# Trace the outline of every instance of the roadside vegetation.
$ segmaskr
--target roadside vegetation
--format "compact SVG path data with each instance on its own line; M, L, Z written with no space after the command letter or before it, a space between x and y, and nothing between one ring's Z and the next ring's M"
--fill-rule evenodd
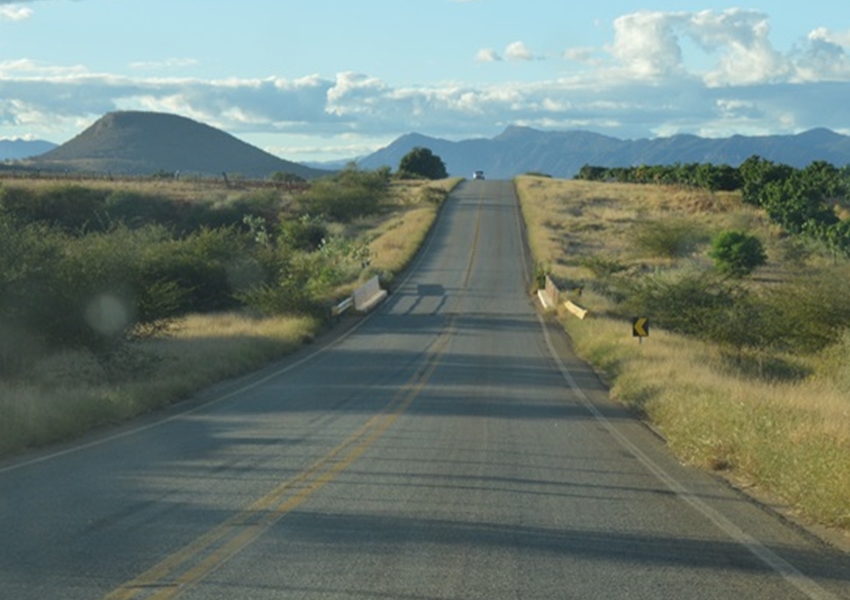
M550 274L568 299L590 310L592 317L582 321L561 309L558 315L579 353L606 377L615 398L644 416L663 433L673 451L688 463L723 473L742 487L756 487L811 522L850 530L850 257L848 173L819 163L801 171L753 158L737 169L689 166L651 167L615 170L587 167L572 181L525 176L516 181L539 275ZM632 334L632 318L648 317L651 335L640 343Z
M307 343L330 325L330 308L365 280L376 275L388 285L412 258L455 180L401 181L385 170L361 171L352 166L333 176L307 184L281 185L244 181L226 186L205 180L75 181L16 179L0 183L0 457L37 446L71 439L90 429L117 423L188 397L216 381L250 372Z

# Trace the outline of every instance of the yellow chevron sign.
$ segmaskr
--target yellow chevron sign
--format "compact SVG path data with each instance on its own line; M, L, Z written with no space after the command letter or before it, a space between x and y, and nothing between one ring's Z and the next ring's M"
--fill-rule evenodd
M649 321L648 317L639 317L632 320L633 329L633 337L648 337L649 333Z

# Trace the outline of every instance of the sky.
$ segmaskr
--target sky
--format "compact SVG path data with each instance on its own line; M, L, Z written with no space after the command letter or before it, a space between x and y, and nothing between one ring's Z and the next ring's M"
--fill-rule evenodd
M796 133L821 126L850 135L850 12L832 0L754 0L744 4L715 4L716 0L666 2L511 0L0 0L0 139L42 139L64 144L106 113L117 110L141 110L174 113L211 125L283 158L299 162L346 159L367 155L410 131L451 140L496 136L511 124L545 130L588 130L624 139L654 138L684 133L713 137Z

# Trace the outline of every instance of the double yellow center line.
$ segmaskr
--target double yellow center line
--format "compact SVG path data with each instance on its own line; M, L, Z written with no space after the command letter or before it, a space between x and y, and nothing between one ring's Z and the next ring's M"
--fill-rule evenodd
M176 598L193 587L205 577L254 541L282 518L339 475L359 457L402 415L424 388L449 345L454 329L454 318L427 351L425 360L383 410L372 418L324 456L298 475L281 483L263 497L133 579L125 583L107 595L103 600L126 600L137 598L168 600Z

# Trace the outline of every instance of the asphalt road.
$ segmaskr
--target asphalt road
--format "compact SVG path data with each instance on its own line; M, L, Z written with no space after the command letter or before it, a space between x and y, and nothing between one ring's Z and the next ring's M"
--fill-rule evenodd
M518 208L508 182L472 181L462 184L448 202L415 268L380 308L328 345L319 344L273 368L207 392L205 400L84 443L0 466L0 599L270 599L274 598L387 599L557 598L812 599L850 598L850 560L706 474L681 467L650 432L612 403L594 373L573 357L564 334L540 320L529 295Z

